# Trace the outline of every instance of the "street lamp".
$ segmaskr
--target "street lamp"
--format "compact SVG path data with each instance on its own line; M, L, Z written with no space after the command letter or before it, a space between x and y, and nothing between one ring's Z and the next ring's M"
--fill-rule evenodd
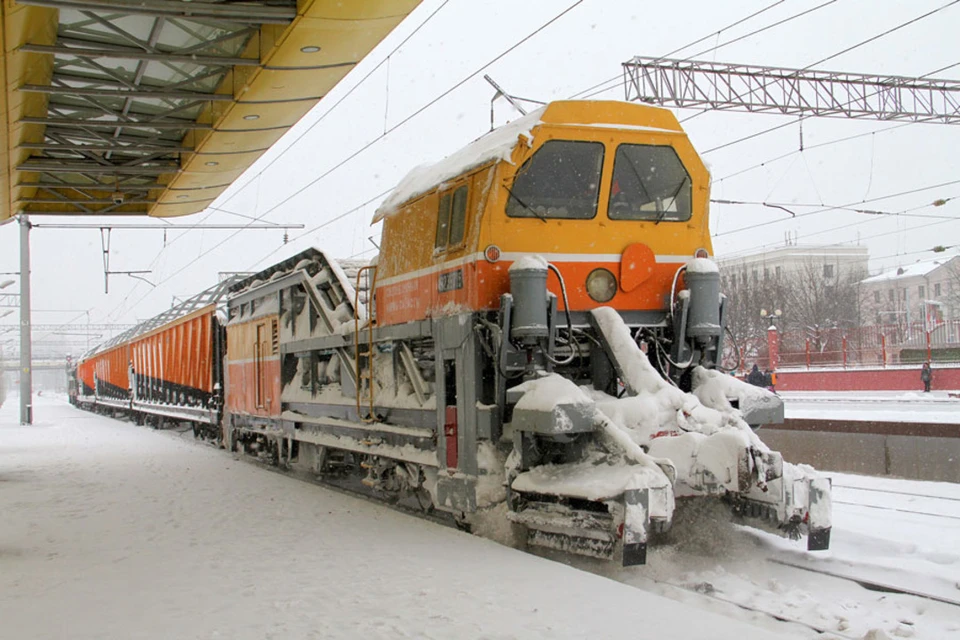
M760 311L760 316L763 318L769 318L773 322L780 319L782 315L782 310L778 308L771 311L769 311L763 307Z

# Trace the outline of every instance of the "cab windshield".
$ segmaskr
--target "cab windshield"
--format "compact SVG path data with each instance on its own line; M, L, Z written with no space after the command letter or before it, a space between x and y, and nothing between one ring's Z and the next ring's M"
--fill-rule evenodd
M691 179L673 148L668 146L621 144L616 151L608 217L621 220L686 221L691 217L691 206L692 192Z
M512 186L508 187L507 215L511 217L527 217L573 219L589 219L595 217L598 205L599 187L604 151L603 144L596 142L552 140L545 143L520 168Z

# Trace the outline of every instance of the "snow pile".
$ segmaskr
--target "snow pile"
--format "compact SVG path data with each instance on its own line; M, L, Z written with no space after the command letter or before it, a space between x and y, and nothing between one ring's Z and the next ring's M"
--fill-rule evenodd
M716 495L731 491L777 506L782 517L787 518L793 513L803 513L810 503L805 489L817 475L812 468L783 463L779 454L770 451L743 419L741 412L731 406L727 395L739 394L746 405L762 397L747 386L719 373L698 368L694 370L694 386L699 393L685 393L662 378L636 343L619 314L613 309L604 307L591 311L618 364L630 397L618 399L596 391L589 392L600 410L637 445L642 446L650 456L670 463L676 470L676 495ZM767 483L780 475L781 468L784 482Z
M569 496L598 501L616 498L628 489L669 486L669 481L662 475L642 466L620 464L599 452L594 452L578 463L555 465L541 465L519 475L512 486L515 491L564 496Z
M371 223L375 223L394 213L403 204L449 180L491 161L508 161L521 135L532 141L532 129L540 124L540 117L547 107L542 107L512 122L486 134L438 163L421 165L412 169L377 210Z
M719 273L719 269L717 265L714 261L707 258L694 258L686 263L686 271L689 273Z
M728 399L738 399L740 412L747 412L756 407L767 406L777 401L776 395L763 388L748 384L730 375L724 374L718 371L696 367L693 373L693 392L704 405L720 411L728 411L733 410Z
M600 409L618 424L629 431L639 445L648 445L656 437L691 432L710 435L726 428L752 432L739 414L723 396L714 398L705 391L706 403L697 395L685 393L663 378L640 349L617 312L611 308L603 307L592 311L617 360L623 368L624 382L632 396L619 399L596 392L592 393ZM765 451L766 446L755 437L746 440Z
M533 254L525 255L512 263L508 270L509 272L525 270L531 270L546 271L548 268L548 263L542 256Z
M586 449L580 461L564 464L539 466L518 476L511 485L515 491L575 496L591 500L598 500L616 497L629 489L648 488L662 490L665 496L659 499L656 513L651 505L651 517L671 518L674 504L670 488L676 473L669 461L657 459L649 455L621 428L595 406L590 396L573 382L557 374L550 374L522 383L514 388L524 392L515 408L550 412L559 405L570 404L593 407L593 420L599 436L598 441Z
M512 388L513 391L519 391L524 393L517 403L515 408L542 411L550 411L558 405L564 404L585 405L593 403L591 398L571 381L557 374L551 374L526 381Z

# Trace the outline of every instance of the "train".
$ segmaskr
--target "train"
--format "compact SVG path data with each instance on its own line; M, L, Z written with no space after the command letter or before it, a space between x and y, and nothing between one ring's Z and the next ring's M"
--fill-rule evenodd
M76 362L74 403L83 408L131 416L139 424L189 423L197 436L213 438L225 448L444 517L522 548L539 547L633 565L646 563L648 546L669 531L678 502L715 498L745 522L795 538L806 535L808 550L830 547L830 481L810 467L787 463L759 439L754 428L783 420L783 404L776 395L741 382L722 370L725 302L708 229L710 175L673 113L658 107L612 101L557 101L486 134L438 163L414 168L377 209L373 223L383 222L379 254L372 261L343 263L312 247L252 275L226 280L86 354Z

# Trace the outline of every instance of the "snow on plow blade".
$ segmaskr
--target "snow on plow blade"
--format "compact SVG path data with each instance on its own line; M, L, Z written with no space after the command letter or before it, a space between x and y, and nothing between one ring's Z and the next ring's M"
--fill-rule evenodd
M625 565L644 564L650 532L668 529L673 512L672 466L658 464L601 412L585 392L569 380L554 373L519 384L509 392L516 403L508 428L514 437L516 453L510 477L511 508L507 519L521 527L526 544L599 558L619 560ZM539 456L538 451L560 445L567 453L557 462Z
M659 476L648 468L619 463L609 464L589 460L584 462L564 465L544 465L518 475L510 487L520 498L518 509L508 513L508 520L525 528L527 544L592 557L618 561L624 566L645 564L650 533L668 528L672 513L673 501L672 490L665 476ZM640 488L624 488L632 485L647 485Z
M737 514L754 518L785 535L795 538L807 533L809 550L823 550L830 545L830 482L808 466L785 463L779 453L770 450L758 437L739 411L732 406L728 398L740 398L741 403L755 407L768 418L775 418L778 411L782 412L782 402L765 402L771 394L716 371L697 367L692 370L692 393L685 393L663 378L640 349L619 314L609 307L592 310L593 323L603 346L625 388L625 397L604 399L594 394L598 409L607 415L616 426L655 459L669 461L677 471L674 487L676 497L711 496L730 502Z

